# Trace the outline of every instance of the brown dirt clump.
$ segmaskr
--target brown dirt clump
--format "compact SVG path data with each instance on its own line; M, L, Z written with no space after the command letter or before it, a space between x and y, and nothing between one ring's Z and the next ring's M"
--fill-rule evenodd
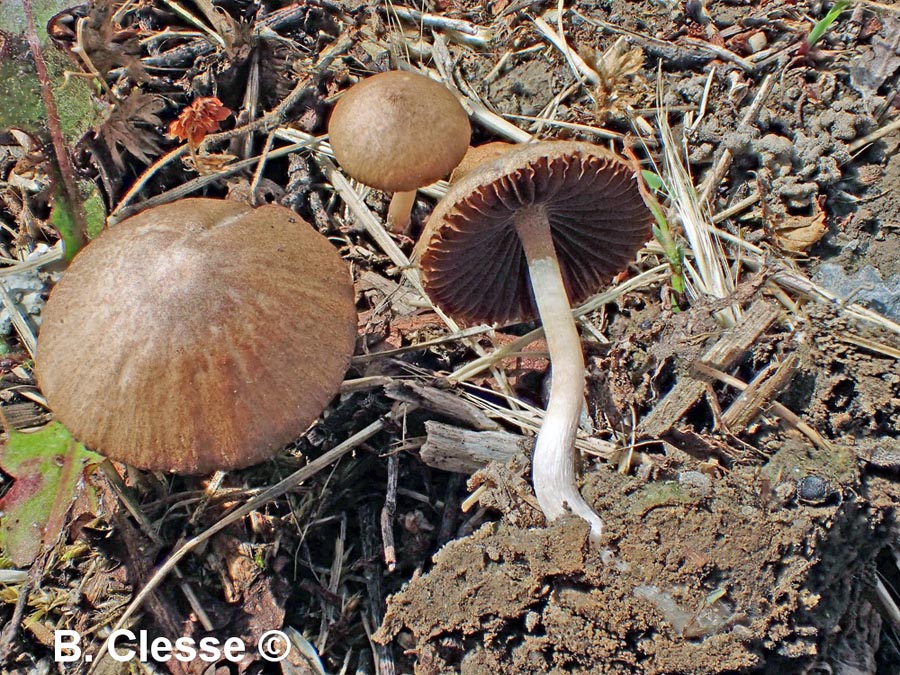
M646 482L604 470L592 474L588 492L608 526L601 552L590 548L585 525L573 520L555 523L547 529L524 529L505 523L488 523L470 537L447 544L435 557L433 570L415 578L391 600L379 639L388 639L408 631L416 641L417 674L448 673L660 673L777 672L793 672L801 664L811 664L850 602L850 595L835 592L834 581L865 570L874 556L872 531L859 504L834 499L825 504L806 504L795 490L770 490L771 483L745 469L717 479L690 469L669 480ZM819 618L815 624L808 619L813 611Z

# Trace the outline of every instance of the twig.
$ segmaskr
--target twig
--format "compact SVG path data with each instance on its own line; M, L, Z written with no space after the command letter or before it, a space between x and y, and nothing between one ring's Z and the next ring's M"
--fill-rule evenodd
M445 491L444 506L441 522L436 540L436 546L442 546L452 539L453 534L456 529L459 518L460 503L459 496L459 492L463 482L463 475L456 473L452 473L448 479Z
M256 165L261 157L252 157L231 164L213 174L198 177L180 185L166 192L151 197L146 200L131 206L120 206L109 216L108 221L112 224L137 212L176 200L202 188L220 179ZM285 146L272 151L268 155L269 160L288 155L315 144L316 140Z
M122 198L117 206L109 215L107 221L110 224L115 224L119 220L136 211L139 210L140 206L130 209L125 208L137 195L151 178L168 163L188 153L188 145L182 145L161 157L144 171Z
M27 601L32 589L38 584L35 577L39 577L42 566L35 563L28 575L28 579L18 590L18 597L11 617L0 633L0 663L4 662L7 656L11 654L11 645L15 641L22 622Z
M451 381L461 382L471 378L500 361L522 351L530 344L543 336L543 328L538 328L486 355L465 364L446 377ZM616 299L626 293L651 284L664 278L669 268L666 262L631 278L623 283L595 296L572 311L573 315L578 318Z
M387 484L384 504L381 510L380 519L384 559L389 572L395 572L397 562L393 526L397 503L397 494L399 479L399 453L393 452L388 455L387 474Z
M113 491L138 524L143 534L156 544L162 547L164 543L142 510L110 460L106 459L99 466ZM172 571L179 580L179 587L204 629L208 631L213 630L213 624L189 583L184 580L184 576L176 566ZM202 507L194 510L193 525L194 519L203 511ZM205 499L209 500L209 491L206 492ZM220 470L215 476L224 475Z
M729 207L713 215L711 219L713 223L718 223L742 212L757 203L760 199L759 193L754 193Z
M460 79L458 83L450 76L452 69L449 53L443 41L439 35L435 37L434 59L439 68L447 73L447 78L441 77L440 73L429 69L422 69L423 73L435 80L441 82L453 92L471 117L488 131L517 143L525 143L533 140L532 135L517 127L499 115L488 109L478 97L477 93L464 79Z
M274 133L270 133L267 137L263 150L259 158L259 162L251 181L250 190L251 199L253 204L257 204L256 192L259 186L265 166L270 154L275 137Z
M309 81L301 78L290 93L271 111L259 119L234 129L207 136L204 140L204 145L214 144L270 126L278 126L284 119L288 109L301 97L308 87ZM147 181L168 163L188 152L188 146L184 145L168 153L142 173L134 185L122 198L109 217L110 222L126 217L125 213L131 213L150 206L142 206L138 208L126 209L126 205L134 198ZM227 167L221 174L217 173L210 180L214 180L254 164L259 158L252 158ZM269 154L269 159L287 154L282 148ZM297 144L300 148L310 143ZM241 169L235 169L239 164ZM251 164L244 164L250 160ZM208 184L204 182L200 186Z
M30 0L21 0L26 20L26 40L34 61L46 114L47 125L62 183L63 192L68 203L68 207L75 222L75 229L72 233L76 249L84 243L87 231L85 217L77 186L74 168L66 146L65 139L51 84L47 66L37 34ZM75 251L66 251L67 256L74 255Z
M356 366L384 358L388 358L411 352L424 350L434 346L445 344L495 331L493 327L485 325L471 327L437 338L399 348L354 356L351 360L351 365Z
M697 113L697 117L693 121L690 126L690 130L696 130L701 122L704 118L706 113L711 87L716 75L716 68L714 67L710 69L704 89L703 93Z
M558 33L542 17L529 17L540 33L555 47L563 54L579 82L585 81L594 86L600 83L600 75L592 68L574 51L570 48L562 33ZM558 14L561 23L562 13Z
M417 10L395 4L391 9L392 13L404 20L411 23L416 23L429 28L436 28L460 32L470 36L481 37L486 47L490 39L489 31L466 21L455 19L433 14L423 13Z
M586 23L600 28L610 33L628 36L630 43L636 43L649 53L671 63L680 64L686 62L692 65L702 65L715 58L717 54L709 49L707 43L690 48L633 31L601 20L589 18L576 10L569 10L573 14Z
M884 583L880 575L875 575L875 595L876 603L882 611L881 613L889 620L895 634L900 628L900 609L894 600L890 592Z
M865 136L856 140L849 144L848 148L851 153L856 152L868 144L876 141L900 129L900 116L898 118L884 126Z
M376 530L377 526L377 519L374 506L370 503L364 503L359 510L359 517L362 543L362 559L367 562L363 570L367 591L369 612L371 613L371 622L364 611L359 614L368 637L377 675L392 675L396 672L391 646L375 643L372 639L372 623L379 626L383 619L384 593L381 581L381 570L376 552L377 540Z
M584 132L593 134L601 138L621 141L625 139L625 134L598 127L540 117L506 113L503 117L508 118L540 123L552 126Z
M33 360L37 352L36 338L33 330L18 306L14 301L8 292L4 283L0 279L0 300L10 316L12 322L19 336L30 355Z
M379 220L368 208L359 196L345 176L340 172L330 158L319 153L317 161L326 178L332 185L353 213L356 219L365 229L379 247L403 273L412 286L424 296L425 294L417 271L411 267L409 259L396 243Z
M28 579L28 572L22 570L2 568L4 569L0 569L0 584L11 585L20 585L25 583Z
M782 404L776 401L771 404L771 410L783 420L805 435L810 441L825 451L833 453L835 450L834 446L814 429L804 422L799 416ZM700 361L693 363L693 368L700 373L718 380L743 392L749 385L738 378L710 366Z
M857 320L879 326L896 334L900 334L900 324L872 310L855 303L847 303L840 297L799 274L792 271L781 270L776 272L771 279L784 288L801 294L810 299L829 304L836 308L841 314L845 314Z
M60 240L46 251L35 257L29 260L14 263L7 267L0 268L0 277L27 272L58 261L64 258L63 242Z
M756 65L725 48L708 41L704 41L688 36L684 36L682 40L699 51L707 50L724 60L735 64L747 72L754 72Z
M900 360L900 349L887 345L859 336L840 334L836 337L841 341L865 349L869 351Z
M224 40L216 31L209 27L198 18L188 11L172 0L162 0L167 5L178 15L183 19L197 28L207 35L210 39L218 44L220 48L226 49L226 44Z

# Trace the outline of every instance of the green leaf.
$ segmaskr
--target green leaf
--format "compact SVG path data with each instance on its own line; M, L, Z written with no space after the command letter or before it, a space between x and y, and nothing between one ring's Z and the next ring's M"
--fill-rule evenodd
M654 172L647 170L642 170L641 173L644 180L651 189L656 191L661 190L665 187L664 183L660 176Z
M817 43L832 24L837 20L840 15L850 4L850 0L838 0L827 14L819 21L815 24L807 37L807 47L811 48Z
M58 539L65 524L66 513L85 483L82 479L86 466L104 461L102 457L85 449L83 445L76 442L61 424L54 422L34 433L23 433L10 429L8 442L0 450L0 468L15 479L13 485L0 500L0 554L9 558L18 567L28 567L45 546L52 546Z

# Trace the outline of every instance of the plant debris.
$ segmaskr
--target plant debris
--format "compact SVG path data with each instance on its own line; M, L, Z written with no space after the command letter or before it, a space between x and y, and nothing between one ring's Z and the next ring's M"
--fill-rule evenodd
M0 402L7 433L0 455L0 671L16 675L56 671L96 675L122 671L108 655L110 629L147 630L151 637L237 637L254 655L234 664L155 662L132 670L179 673L629 673L896 673L900 667L900 551L895 509L900 497L900 294L900 120L898 13L889 3L804 0L568 3L442 1L421 7L328 0L250 3L239 0L93 0L72 9L51 0L4 0L0 8L0 256L0 301L11 328L0 344ZM52 425L33 433L53 415L32 379L42 299L82 243L133 213L187 196L282 203L326 236L352 269L359 317L357 351L340 392L313 428L270 461L237 472L179 478L106 463L85 472L92 459ZM431 306L410 255L446 181L419 190L408 234L385 229L389 195L353 183L334 162L325 133L338 96L364 77L394 69L416 71L448 86L468 114L476 147L494 141L573 140L608 145L642 171L658 234L611 285L575 308L589 378L575 445L581 456L581 493L607 524L598 549L577 519L545 524L528 480L534 434L541 426L551 374L539 324L459 327ZM90 663L54 664L54 639L61 629L77 630ZM293 648L284 665L260 657L253 644L270 630L283 630ZM170 354L154 354L150 370L169 368Z

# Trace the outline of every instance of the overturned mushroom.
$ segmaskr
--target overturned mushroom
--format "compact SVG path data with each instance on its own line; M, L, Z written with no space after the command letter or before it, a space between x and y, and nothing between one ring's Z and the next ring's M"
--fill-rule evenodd
M353 351L356 333L356 315L350 274L334 247L290 209L272 205L254 209L236 202L210 199L186 199L144 211L105 232L78 254L48 299L39 336L36 369L38 381L57 418L82 442L109 457L142 468L192 474L243 467L266 459L305 431L337 392Z
M417 189L442 178L451 172L465 154L472 132L466 113L455 97L447 88L425 76L410 72L390 71L367 78L350 88L336 104L329 121L329 138L335 157L343 169L352 177L366 185L393 193L387 219L392 230L406 232Z
M650 234L651 215L643 203L630 166L605 149L588 143L559 141L525 145L477 166L458 181L436 207L415 250L428 294L437 305L460 322L506 324L541 316L554 373L548 408L536 441L532 475L537 498L548 521L571 511L590 523L594 541L602 532L602 520L584 500L575 484L574 440L582 404L585 378L582 347L569 304L584 301L629 264Z

